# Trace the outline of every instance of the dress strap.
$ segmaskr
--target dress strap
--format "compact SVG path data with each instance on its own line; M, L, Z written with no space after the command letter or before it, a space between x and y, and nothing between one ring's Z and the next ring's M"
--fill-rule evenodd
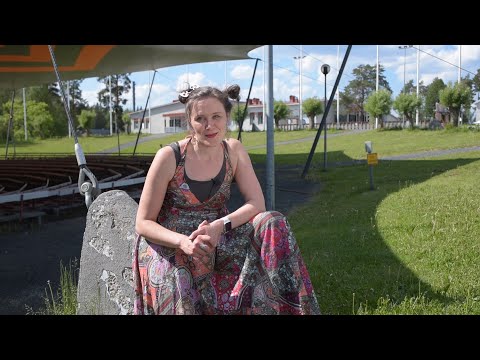
M179 166L184 166L187 150L188 144L191 142L192 138L190 138L185 144L182 148L180 152L181 158L180 156Z
M222 140L222 145L223 143L225 157L228 163L230 170L231 172L233 168L230 160L228 148L228 144L227 144L226 140Z

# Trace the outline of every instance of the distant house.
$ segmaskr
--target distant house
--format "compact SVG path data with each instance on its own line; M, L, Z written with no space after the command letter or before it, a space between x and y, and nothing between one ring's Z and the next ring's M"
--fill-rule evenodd
M264 131L266 128L264 118L264 105L262 101L258 98L254 98L248 100L247 114L242 126L242 131L250 131L255 130ZM238 125L233 122L230 126L230 130L238 130ZM239 106L242 108L247 103L243 102L234 103L233 107Z
M142 126L142 133L156 134L169 133L182 132L186 130L185 111L185 106L177 100L175 100L171 103L157 106L151 108L130 113L131 125L132 132L138 133L140 129L140 124L143 116L145 112L145 115Z

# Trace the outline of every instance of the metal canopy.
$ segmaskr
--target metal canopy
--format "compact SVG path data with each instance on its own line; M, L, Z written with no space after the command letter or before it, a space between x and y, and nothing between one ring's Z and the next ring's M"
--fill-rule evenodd
M125 73L152 70L165 67L196 63L216 61L248 59L248 52L262 45L56 45L54 50L59 71L63 80L71 80ZM47 45L0 45L0 88L6 88L15 89L47 83L57 82Z

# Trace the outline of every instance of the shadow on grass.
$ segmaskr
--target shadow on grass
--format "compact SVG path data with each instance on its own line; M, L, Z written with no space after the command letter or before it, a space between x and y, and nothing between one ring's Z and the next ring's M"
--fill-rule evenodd
M296 205L306 205L299 208L289 216L295 235L298 240L323 312L327 314L348 314L357 313L360 308L371 310L377 307L380 299L388 299L394 304L413 297L423 296L428 300L444 305L457 301L445 295L446 290L433 289L429 284L423 281L393 253L379 232L375 218L378 206L387 197L403 188L426 181L447 171L472 162L477 159L381 161L374 171L375 192L370 190L368 166L364 164L353 166L336 166L331 162L327 171L323 171L323 154L316 154L306 179L321 185L321 190L317 195L308 197L308 205L303 198ZM308 154L275 155L275 179L282 179L285 169L291 170L296 163L297 170L295 187L302 187L305 181L300 176L304 168ZM342 164L348 163L355 164L354 160L341 153L327 153L329 159L335 159ZM251 154L252 161L260 168L265 159L264 155ZM295 195L289 194L295 199Z

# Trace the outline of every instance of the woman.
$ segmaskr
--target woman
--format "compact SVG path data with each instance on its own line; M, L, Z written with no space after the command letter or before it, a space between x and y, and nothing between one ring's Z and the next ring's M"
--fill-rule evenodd
M225 139L232 104L229 99L237 99L240 91L239 85L233 85L223 92L213 87L190 88L179 95L180 101L186 105L185 112L191 136L158 151L149 169L140 200L136 220L137 237L134 248L133 263L136 296L134 314L320 314L309 276L286 218L280 213L273 211L266 212L263 194L249 157L242 144L233 138ZM226 207L234 178L246 203L230 214Z

